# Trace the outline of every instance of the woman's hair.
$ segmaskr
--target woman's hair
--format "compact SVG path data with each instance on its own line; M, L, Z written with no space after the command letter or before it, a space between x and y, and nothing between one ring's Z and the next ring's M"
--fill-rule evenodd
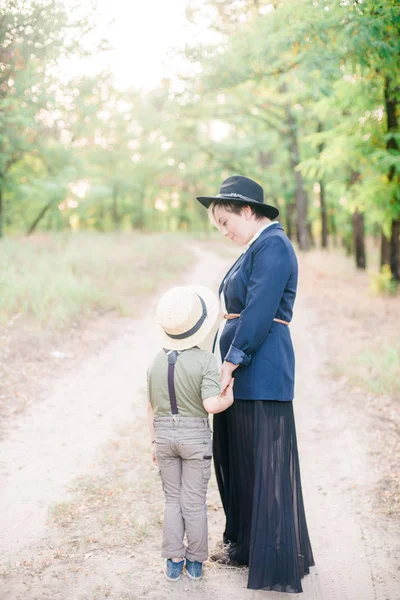
M218 199L213 202L208 208L208 212L210 220L215 224L215 217L214 212L216 207L220 207L227 211L227 212L239 215L242 211L245 206L249 206L253 215L255 215L256 222L266 217L266 216L262 208L254 205L246 204L245 203L232 200Z

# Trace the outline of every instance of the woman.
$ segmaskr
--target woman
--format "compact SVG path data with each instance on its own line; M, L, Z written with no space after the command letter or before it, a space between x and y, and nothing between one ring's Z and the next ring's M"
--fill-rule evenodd
M301 579L314 563L304 512L292 400L294 393L294 356L289 327L296 293L298 271L295 253L280 224L272 221L280 212L274 207L264 204L263 189L255 182L243 176L232 176L224 181L216 197L196 197L210 212L211 218L220 231L238 245L244 247L244 251L225 276L219 291L225 318L218 332L215 350L221 357L221 393L233 378L235 403L228 410L214 417L214 461L219 489L226 517L223 549L211 558L216 561L232 565L249 565L248 588L297 593L302 591Z

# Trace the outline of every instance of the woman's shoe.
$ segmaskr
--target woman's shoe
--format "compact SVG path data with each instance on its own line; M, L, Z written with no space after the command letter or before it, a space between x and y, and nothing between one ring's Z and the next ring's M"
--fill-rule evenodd
M231 557L227 549L225 547L220 550L219 550L212 555L211 555L209 560L225 566L238 566L238 563L234 560Z
M187 559L186 560L186 572L188 577L193 580L197 580L201 579L202 575L203 562L193 561L191 561Z
M182 571L184 564L184 560L178 562L174 562L168 558L165 562L163 570L165 577L168 581L179 581L181 577Z

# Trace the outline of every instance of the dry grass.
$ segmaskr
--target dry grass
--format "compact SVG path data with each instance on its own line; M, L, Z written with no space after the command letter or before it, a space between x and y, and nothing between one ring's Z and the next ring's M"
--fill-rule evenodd
M356 270L350 260L339 253L325 253L318 250L301 257L301 289L310 304L319 311L321 324L332 339L332 349L335 359L334 364L335 372L348 378L367 391L388 393L400 402L400 382L396 375L400 367L399 344L400 327L398 317L400 313L400 296L373 296L369 290L369 278L366 272Z
M9 564L0 575L6 580L47 573L46 577L55 577L58 570L62 569L64 579L74 573L87 571L92 561L106 561L113 556L119 556L120 560L131 559L135 556L137 545L149 536L160 539L162 518L162 493L157 470L151 463L146 428L145 402L143 398L136 422L119 429L113 440L106 444L99 455L97 465L99 474L88 477L79 477L69 491L70 501L53 505L49 515L49 523L54 533L50 541L43 543L36 556L17 564Z
M162 560L153 560L159 555L162 536L163 494L157 468L151 462L148 439L145 394L137 401L135 422L119 427L112 440L104 446L93 468L99 474L88 477L79 477L69 490L70 501L53 505L49 515L49 529L51 536L40 545L32 556L24 556L24 560L3 566L0 576L16 590L19 584L28 595L35 590L47 591L55 598L65 598L79 579L84 593L82 597L96 600L110 596L132 600L141 597L140 590L135 587L135 573L145 570L148 578L161 587L159 574ZM214 523L221 522L222 507L214 481L209 488L208 503L210 530L213 524L219 536L220 527L216 528ZM217 576L217 572L228 568L207 562L206 567L210 576ZM199 592L199 584L187 582L185 591ZM167 581L165 588L159 589L161 597L169 597L170 589ZM115 589L124 590L116 595Z
M176 278L191 262L191 252L182 252L183 239L180 235L158 234L98 234L81 233L77 234L40 235L36 237L13 240L3 240L0 245L3 267L0 277L0 322L6 323L17 316L36 322L43 326L67 326L81 316L90 316L93 312L114 310L123 315L137 315L143 298L163 283Z
M120 430L118 437L105 446L100 460L102 468L102 475L87 477L80 477L69 491L73 498L72 502L56 504L52 509L50 521L65 531L69 539L80 539L80 553L87 554L92 548L95 540L96 548L106 552L131 548L144 539L150 530L160 527L162 505L157 499L159 483L157 473L150 463L150 458L147 462L144 455L148 450L147 436L142 423ZM155 501L149 504L148 499L150 494Z
M377 491L377 509L397 518L400 517L400 348L400 336L400 295L375 295L371 294L369 273L356 270L351 260L339 252L325 252L316 250L300 257L301 281L300 292L308 305L317 310L319 317L318 327L322 327L329 341L330 361L327 365L327 376L340 378L348 395L370 416L376 439L376 448L371 446L377 472L382 474Z
M139 316L151 294L181 278L194 261L187 236L163 234L82 234L39 235L24 239L7 239L0 242L3 269L0 275L0 420L23 412L32 402L40 398L41 385L66 368L73 368L84 355L97 349L119 334L123 328L123 316Z
M400 344L395 340L391 343L385 343L380 340L375 346L369 347L359 351L355 356L351 357L348 363L340 365L340 371L347 375L352 386L357 387L364 387L374 394L379 395L387 395L392 398L400 399Z

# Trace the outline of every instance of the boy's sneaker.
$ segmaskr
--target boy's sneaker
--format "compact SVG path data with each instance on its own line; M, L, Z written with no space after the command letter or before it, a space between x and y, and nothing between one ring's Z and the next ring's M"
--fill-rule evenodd
M179 581L181 577L182 571L184 564L184 560L178 562L174 562L168 558L165 562L163 570L165 577L168 581Z
M202 576L202 572L203 564L202 562L194 561L189 561L191 560L186 559L186 569L187 575L190 579L195 580L199 580Z

